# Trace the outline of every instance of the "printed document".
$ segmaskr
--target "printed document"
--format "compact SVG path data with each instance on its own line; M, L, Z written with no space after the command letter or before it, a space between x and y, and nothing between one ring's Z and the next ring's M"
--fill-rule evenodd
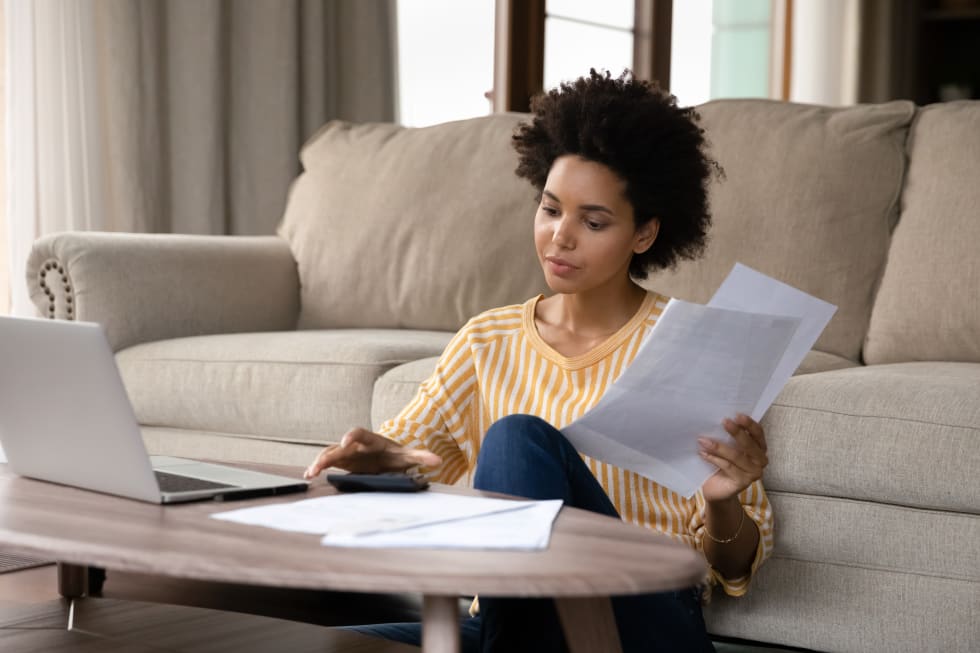
M561 430L583 455L634 471L688 498L717 470L698 455L697 439L703 436L722 441L731 441L721 422L742 412L759 419L808 352L837 308L742 265L737 265L707 306L671 299L628 368L590 411Z
M345 533L327 533L320 542L328 546L368 548L384 548L388 547L495 550L520 550L527 551L547 549L554 521L562 506L562 500L520 502L528 505L522 508L445 522L360 535Z
M535 550L547 548L553 523L562 505L561 501L520 501L426 491L415 493L370 492L342 494L234 510L212 514L215 519L294 532L323 535L322 544L335 546L461 548Z
M801 323L792 340L755 407L749 414L758 422L812 347L836 311L836 306L807 294L789 285L779 282L737 262L733 269L707 305L714 307L769 314L800 316Z

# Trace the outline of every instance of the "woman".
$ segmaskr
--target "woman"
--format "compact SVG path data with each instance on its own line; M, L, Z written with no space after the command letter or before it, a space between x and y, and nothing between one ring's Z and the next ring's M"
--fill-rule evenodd
M512 139L520 160L517 172L541 192L534 220L534 243L552 296L491 310L473 318L458 332L412 403L375 433L358 427L343 435L340 444L325 448L307 470L308 479L330 466L357 472L397 471L419 465L432 469L434 480L450 483L469 473L476 488L540 499L562 498L566 504L606 514L661 531L702 551L711 569L708 584L720 584L726 593L739 596L772 547L772 516L760 479L768 462L763 428L744 414L723 423L734 444L701 438L699 455L719 468L692 499L686 499L635 473L580 456L558 430L588 411L632 360L668 299L636 284L652 270L671 267L681 258L695 258L703 252L709 221L706 186L717 165L704 154L705 142L694 111L677 107L675 98L625 72L616 79L593 72L533 100L533 120L520 126ZM624 651L712 651L700 611L701 587L681 591L612 600ZM465 648L485 651L565 651L562 632L551 600L484 599L477 616L462 625ZM361 630L417 644L418 625L386 625Z

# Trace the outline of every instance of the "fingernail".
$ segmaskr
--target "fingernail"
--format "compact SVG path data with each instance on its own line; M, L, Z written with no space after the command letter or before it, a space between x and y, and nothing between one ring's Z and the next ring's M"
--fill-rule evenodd
M348 435L345 434L342 438L340 442L340 448L344 448L348 445L350 440Z
M709 440L705 438L700 438L699 437L698 442L704 449L708 449L711 448L712 442Z

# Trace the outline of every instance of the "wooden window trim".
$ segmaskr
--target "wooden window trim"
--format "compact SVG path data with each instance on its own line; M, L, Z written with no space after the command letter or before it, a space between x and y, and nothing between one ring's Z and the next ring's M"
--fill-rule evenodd
M793 41L793 0L772 0L771 4L770 77L770 85L769 94L771 98L781 100L789 100L791 93Z
M670 84L672 17L673 0L635 0L634 11L633 72L637 78L657 81L663 90L669 90Z
M495 39L493 108L496 113L509 111L526 112L530 110L530 98L543 89L545 0L495 0Z

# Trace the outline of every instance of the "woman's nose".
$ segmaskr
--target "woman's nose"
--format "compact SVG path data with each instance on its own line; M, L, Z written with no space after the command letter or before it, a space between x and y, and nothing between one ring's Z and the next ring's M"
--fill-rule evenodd
M574 239L572 236L568 217L563 217L555 222L552 240L553 243L565 249L572 249L574 246Z

